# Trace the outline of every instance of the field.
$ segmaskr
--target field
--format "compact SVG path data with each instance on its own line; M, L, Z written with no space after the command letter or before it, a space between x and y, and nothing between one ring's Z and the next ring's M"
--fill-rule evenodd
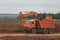
M55 33L51 34L35 34L23 33L17 31L19 28L19 24L17 19L0 19L0 40L60 40L60 20L56 20L54 21L56 24L56 28Z

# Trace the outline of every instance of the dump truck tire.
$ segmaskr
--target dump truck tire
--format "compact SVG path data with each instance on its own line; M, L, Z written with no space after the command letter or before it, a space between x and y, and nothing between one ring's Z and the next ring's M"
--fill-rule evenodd
M48 29L49 33L48 31L49 34L54 33L54 29L50 28L52 29Z
M25 28L24 31L24 33L31 33L31 30L27 28Z
M45 34L48 34L48 29L43 29L43 33Z
M36 29L32 29L32 33L35 34L37 33Z
M24 27L23 32L26 33L26 29Z
M47 28L43 30L44 34L49 34L54 33L54 29L50 28L49 29Z

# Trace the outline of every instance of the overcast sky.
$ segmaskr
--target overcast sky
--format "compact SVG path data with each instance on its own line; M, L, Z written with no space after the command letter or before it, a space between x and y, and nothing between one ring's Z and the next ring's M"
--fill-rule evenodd
M49 12L53 13L60 12L60 0L0 0L0 13L19 13L19 11L31 11L44 12Z

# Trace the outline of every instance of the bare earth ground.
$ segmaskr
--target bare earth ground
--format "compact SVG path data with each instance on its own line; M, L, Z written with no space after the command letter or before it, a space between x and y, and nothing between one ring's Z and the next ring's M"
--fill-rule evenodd
M60 40L60 20L56 20L55 22L56 24L56 28L55 33L51 34L31 34L18 32L17 31L19 28L18 20L16 19L0 19L0 40Z

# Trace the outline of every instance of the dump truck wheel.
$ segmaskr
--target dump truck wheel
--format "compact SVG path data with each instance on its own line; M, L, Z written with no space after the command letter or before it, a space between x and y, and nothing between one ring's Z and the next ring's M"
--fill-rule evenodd
M54 33L54 29L48 29L48 32L49 34Z
M23 32L26 33L26 29L24 27Z
M43 32L44 34L48 34L49 33L48 29L44 29Z
M49 34L54 33L54 29L48 28L50 29L45 29L43 30L45 34Z
M24 33L31 33L31 30L27 28L25 28L24 31Z
M32 33L34 34L37 33L36 29L32 29Z

